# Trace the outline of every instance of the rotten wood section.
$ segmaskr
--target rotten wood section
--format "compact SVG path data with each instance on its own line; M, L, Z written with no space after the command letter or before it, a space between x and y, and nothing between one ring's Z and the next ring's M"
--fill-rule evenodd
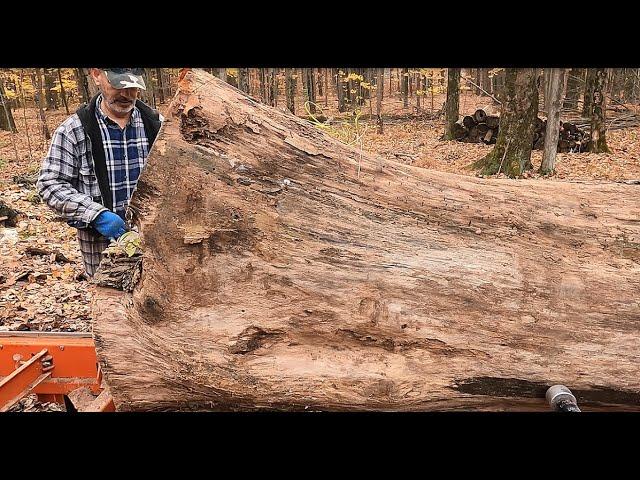
M131 204L144 246L142 274L132 293L100 287L93 296L94 336L98 355L117 410L404 410L549 410L543 395L547 387L559 383L571 387L582 409L640 410L640 220L639 186L612 183L482 179L427 170L365 154L339 143L294 115L261 104L201 70L184 72L167 120L153 148Z

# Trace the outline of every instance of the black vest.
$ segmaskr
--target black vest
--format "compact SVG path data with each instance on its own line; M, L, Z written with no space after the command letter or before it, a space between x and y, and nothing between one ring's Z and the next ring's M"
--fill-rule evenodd
M76 112L84 129L86 136L90 138L91 144L91 155L94 165L94 170L104 205L107 209L112 210L113 208L112 196L110 187L102 138L95 112L98 95L92 98L90 102L81 106ZM158 112L139 100L136 100L136 107L139 109L148 141L150 151L161 125Z

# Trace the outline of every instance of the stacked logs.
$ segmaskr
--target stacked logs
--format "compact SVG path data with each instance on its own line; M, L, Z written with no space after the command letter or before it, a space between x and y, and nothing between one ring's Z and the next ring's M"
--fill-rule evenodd
M456 123L454 129L454 136L456 140L468 143L477 143L494 144L496 143L499 124L499 117L487 115L484 110L479 109L471 116L466 116L462 119L462 123Z
M559 128L558 153L565 153L570 152L574 153L587 151L590 138L590 134L579 128L573 123L560 121ZM543 150L546 136L547 121L536 118L533 140L533 149L538 150Z
M483 109L478 109L473 115L464 117L461 123L456 123L454 129L454 135L457 141L470 143L496 144L499 127L499 116L488 115ZM558 146L558 152L564 153L569 152L586 152L590 138L589 134L572 123L568 122L560 122L560 132ZM536 150L543 150L545 141L547 124L546 120L536 118L534 129L533 142L532 148Z
M579 128L574 124L569 122L561 123L560 130L560 137L558 147L558 152L586 152L591 139L589 133Z

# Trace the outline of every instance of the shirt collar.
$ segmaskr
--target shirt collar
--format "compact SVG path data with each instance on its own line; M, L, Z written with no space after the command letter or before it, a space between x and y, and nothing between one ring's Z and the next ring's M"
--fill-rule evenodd
M119 129L119 125L105 114L101 108L101 104L103 97L100 93L96 101L96 113L107 125L118 126ZM134 103L134 108L130 117L128 121L127 126L132 125L134 120L138 118L139 112L138 108Z

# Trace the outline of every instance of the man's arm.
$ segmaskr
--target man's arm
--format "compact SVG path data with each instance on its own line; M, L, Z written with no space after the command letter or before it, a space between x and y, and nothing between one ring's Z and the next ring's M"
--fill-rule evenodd
M78 150L75 136L64 123L54 131L49 152L43 161L36 188L46 204L68 221L79 221L88 225L102 212L108 210L102 205L94 201L90 195L79 192L73 185L78 178L81 159Z

